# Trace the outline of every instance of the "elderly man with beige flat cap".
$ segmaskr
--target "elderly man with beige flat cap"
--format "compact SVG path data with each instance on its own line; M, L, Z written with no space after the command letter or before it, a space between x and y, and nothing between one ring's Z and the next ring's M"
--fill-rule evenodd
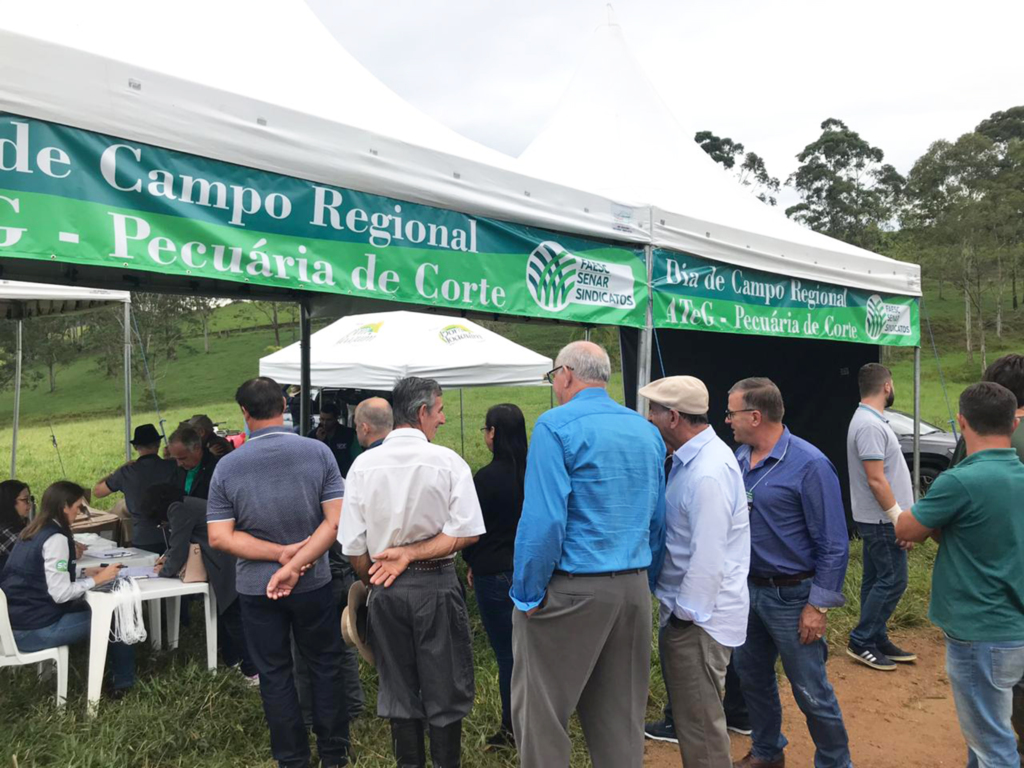
M730 746L723 703L726 673L732 651L745 641L749 602L747 583L750 555L749 513L741 471L732 450L719 438L708 423L709 395L702 381L690 376L674 376L656 380L638 391L650 401L649 419L658 429L673 457L666 490L666 544L664 561L654 589L660 606L659 646L682 759L686 768L731 768Z

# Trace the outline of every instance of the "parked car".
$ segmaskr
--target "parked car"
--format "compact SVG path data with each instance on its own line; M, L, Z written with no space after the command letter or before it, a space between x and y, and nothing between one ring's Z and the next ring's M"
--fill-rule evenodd
M921 492L924 495L936 477L949 466L957 441L957 437L941 428L922 420L920 424ZM904 455L909 467L913 470L913 437L914 421L911 415L892 409L886 409L885 413L890 425L898 437Z

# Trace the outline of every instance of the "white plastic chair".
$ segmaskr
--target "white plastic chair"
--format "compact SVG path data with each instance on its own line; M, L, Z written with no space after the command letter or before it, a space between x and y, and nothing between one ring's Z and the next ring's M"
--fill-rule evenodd
M67 696L69 661L69 649L67 645L35 652L20 653L16 645L9 617L6 595L0 589L0 667L19 666L51 661L56 664L57 690L56 699L58 707L63 707Z

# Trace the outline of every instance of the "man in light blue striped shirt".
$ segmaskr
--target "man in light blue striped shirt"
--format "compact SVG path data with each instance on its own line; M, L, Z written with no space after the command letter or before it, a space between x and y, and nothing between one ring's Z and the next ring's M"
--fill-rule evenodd
M692 376L672 376L655 381L638 391L650 401L649 421L657 427L673 457L666 492L666 553L654 591L660 605L659 644L666 684L675 717L675 730L684 764L689 768L732 768L723 699L727 669L732 650L745 641L749 602L747 579L750 557L749 512L740 468L733 453L708 424L709 397L705 384Z

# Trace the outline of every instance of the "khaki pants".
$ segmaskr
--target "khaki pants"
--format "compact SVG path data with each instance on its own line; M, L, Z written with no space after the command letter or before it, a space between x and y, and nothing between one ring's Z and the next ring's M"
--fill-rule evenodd
M522 768L569 768L571 748L568 730L571 713L577 710L594 768L643 768L643 724L647 698L651 643L651 605L646 572L610 577L584 577L552 576L543 605L531 617L518 610L513 615L513 665L512 690L513 724Z
M667 677L665 681L671 702L676 734L685 768L731 768L730 746L723 703L726 673L732 649L718 643L703 629L695 625L679 627L670 624L661 629L659 647Z

